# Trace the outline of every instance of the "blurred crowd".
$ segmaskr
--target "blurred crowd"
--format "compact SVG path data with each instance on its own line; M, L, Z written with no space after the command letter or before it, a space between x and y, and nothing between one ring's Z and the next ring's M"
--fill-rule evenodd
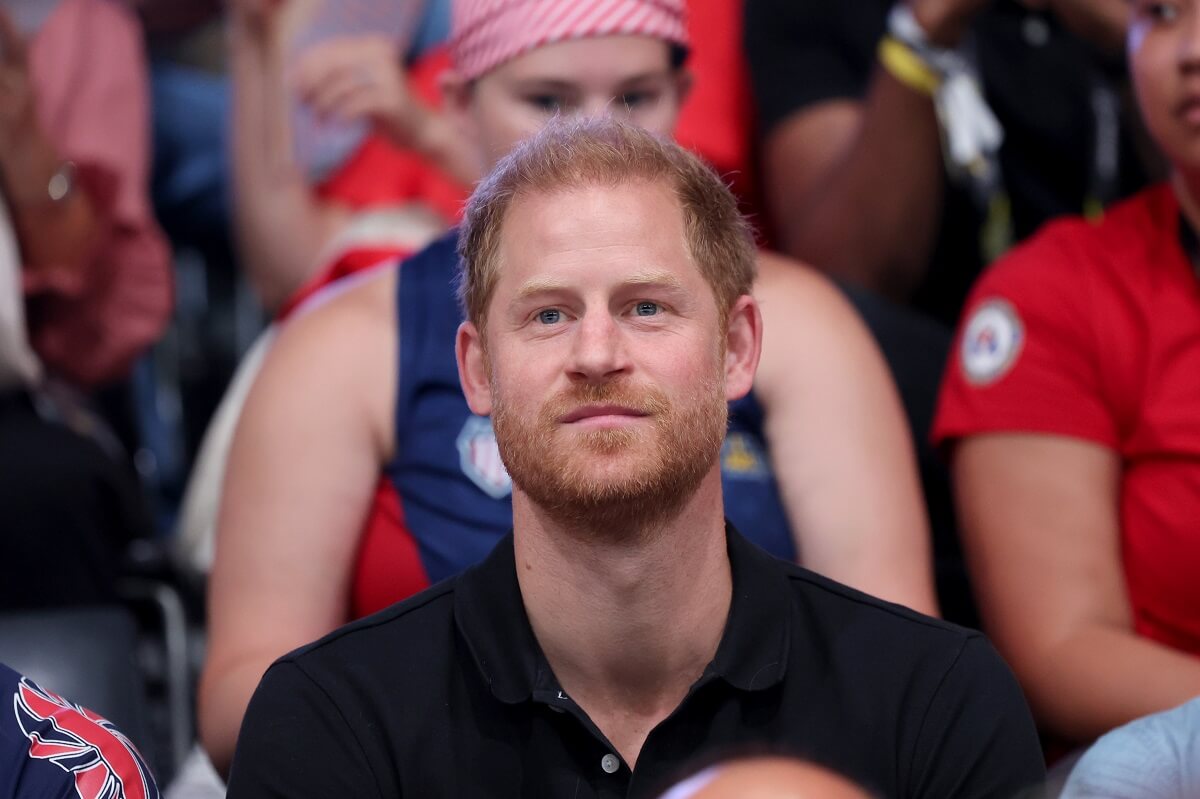
M511 487L489 418L472 413L459 386L453 339L463 315L453 285L456 226L473 185L554 115L615 116L680 143L705 159L731 187L756 233L764 350L752 394L733 404L720 460L727 518L765 550L862 591L986 633L1012 668L1034 714L1057 795L1101 795L1135 779L1111 738L1131 723L1149 751L1200 755L1200 727L1188 706L1200 684L1200 237L1200 0L699 0L632 3L622 33L588 26L596 0L578 0L536 31L511 0L0 0L0 618L86 606L130 606L143 637L184 642L163 661L140 649L133 667L164 683L150 727L179 729L172 750L149 757L168 796L220 796L247 704L265 669L279 656L480 562L511 526ZM1167 763L1167 781L1127 795L1167 795L1197 774ZM170 661L183 651L182 686L172 687ZM14 664L0 619L0 662ZM160 611L144 612L149 584Z

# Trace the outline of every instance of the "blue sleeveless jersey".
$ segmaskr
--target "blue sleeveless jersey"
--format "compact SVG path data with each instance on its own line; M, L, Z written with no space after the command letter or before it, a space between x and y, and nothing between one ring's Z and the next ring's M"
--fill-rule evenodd
M500 460L489 419L472 414L461 391L455 356L455 336L462 317L454 286L458 256L453 232L402 264L397 274L400 376L395 414L395 456L385 472L398 494L406 527L416 543L425 573L432 582L454 575L484 558L511 527L511 482ZM730 427L721 454L725 513L742 534L778 557L795 560L795 548L768 458L762 427L764 413L752 395L730 405Z

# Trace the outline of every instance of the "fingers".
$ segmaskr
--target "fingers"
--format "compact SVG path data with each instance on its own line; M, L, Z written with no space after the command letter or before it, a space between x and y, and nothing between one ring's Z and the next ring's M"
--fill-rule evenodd
M352 69L382 75L388 73L398 74L401 69L398 51L394 43L382 36L370 35L357 37L342 37L318 44L310 48L303 54L295 65L294 74L295 85L302 90L323 80L328 73L339 70Z
M371 99L379 94L378 89L373 83L369 74L353 69L344 69L329 73L313 84L302 88L300 92L300 98L320 119L334 118L348 120L347 109L350 105L358 108L370 103Z
M312 48L299 60L294 73L293 84L301 100L320 117L347 120L395 112L407 99L400 65L396 56L394 45L383 37L356 37L327 42Z

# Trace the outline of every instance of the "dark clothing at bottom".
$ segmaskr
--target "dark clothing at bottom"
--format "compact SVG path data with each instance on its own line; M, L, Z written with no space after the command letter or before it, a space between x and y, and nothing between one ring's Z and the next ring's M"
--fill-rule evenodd
M116 582L129 540L150 530L144 497L130 467L112 457L94 441L61 424L43 419L26 393L0 394L0 610L106 603L116 600Z
M533 635L517 582L512 535L501 541L486 561L461 575L284 657L269 669L249 706L234 758L229 799L253 797L652 797L695 764L753 746L802 756L835 769L886 797L1008 797L1043 777L1042 757L1030 712L1010 671L982 635L888 604L771 557L728 528L733 598L724 634L715 656L679 707L649 734L632 771L580 706L562 688Z

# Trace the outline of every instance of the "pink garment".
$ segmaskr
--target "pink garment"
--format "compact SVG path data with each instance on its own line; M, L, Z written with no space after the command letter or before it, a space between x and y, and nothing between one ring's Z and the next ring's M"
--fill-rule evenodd
M475 79L510 59L541 46L574 39L610 35L645 35L688 46L684 0L593 0L587 3L576 0L456 0L452 7L451 52L457 71L466 79Z
M148 80L139 25L131 11L113 0L62 0L30 45L30 67L42 130L62 157L78 165L78 188L87 192L103 228L93 255L84 270L43 266L34 274L27 271L25 288L31 343L49 371L87 388L125 376L134 359L160 336L173 307L169 249L153 217L147 194L149 152Z

